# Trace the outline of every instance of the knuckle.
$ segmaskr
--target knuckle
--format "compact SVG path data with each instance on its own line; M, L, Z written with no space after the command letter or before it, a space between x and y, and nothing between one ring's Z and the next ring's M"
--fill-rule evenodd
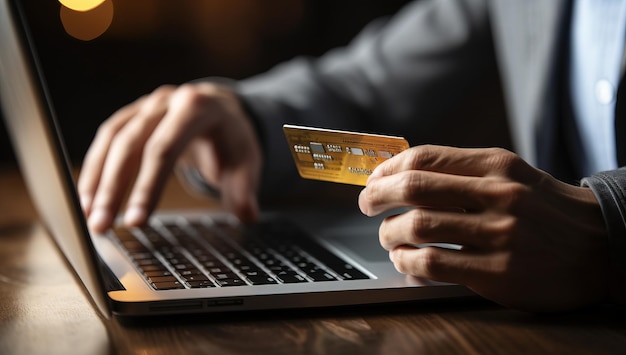
M173 145L167 144L165 140L161 139L157 135L153 135L146 141L143 155L148 159L159 163L172 162L176 157L176 153L177 151Z
M407 161L409 168L414 169L419 169L422 167L429 165L437 154L435 151L437 149L435 145L424 145L416 146L411 149L411 153L410 157Z
M492 194L492 198L495 206L498 206L500 209L508 211L517 211L525 205L531 192L530 188L525 185L515 182L505 182L503 183L497 183L493 185Z
M176 90L176 95L184 98L191 99L196 99L200 94L196 88L191 84L181 84Z
M154 110L164 103L162 102L169 100L171 95L174 90L174 86L170 85L162 85L157 88L150 93L144 100L141 107L141 110L150 111Z
M148 96L154 99L159 100L167 98L175 89L175 86L171 85L162 85L153 90L152 93Z
M413 239L417 240L426 236L433 228L433 220L431 215L422 209L418 208L411 211L412 231L411 229Z
M419 274L427 278L433 278L440 273L442 264L439 255L436 248L432 247L428 247L420 250L420 255L416 262L416 267L419 271Z
M364 195L366 204L370 207L375 206L377 205L380 200L380 195L381 197L379 184L375 182L370 182L372 183L368 183L366 190L366 194Z
M202 91L192 84L184 84L179 86L175 94L176 99L182 105L190 107L194 107L206 105L212 102L214 97L212 89L208 91L206 90Z
M511 152L505 149L501 148L487 148L487 154L488 158L487 158L489 165L493 166L506 171L516 164L518 156Z
M504 176L513 177L521 181L525 181L535 176L534 174L530 174L532 170L525 160L516 154L503 148L488 148L488 163L502 173Z
M497 227L501 234L505 234L509 235L513 234L517 230L520 223L519 219L512 216L509 217L500 219L496 224Z
M103 139L107 141L112 141L115 136L120 129L120 125L116 121L112 120L106 120L99 126L96 132L96 137L99 139Z
M520 226L519 220L512 216L509 217L501 218L491 223L491 232L494 237L490 238L491 242L491 246L496 249L509 249L515 240L514 236L516 235L516 232Z
M120 153L127 151L133 150L132 148L137 146L140 136L138 130L131 127L126 127L119 131L112 137L111 144L111 149L120 151Z
M427 179L425 175L420 173L417 171L410 171L403 173L401 177L400 186L403 187L402 192L402 196L405 201L410 202L415 202L417 198L424 190L424 188L427 183Z
M505 217L501 217L489 222L487 231L488 237L485 239L489 241L489 245L492 249L499 250L509 249L514 241L520 227L520 220L514 216L507 216Z

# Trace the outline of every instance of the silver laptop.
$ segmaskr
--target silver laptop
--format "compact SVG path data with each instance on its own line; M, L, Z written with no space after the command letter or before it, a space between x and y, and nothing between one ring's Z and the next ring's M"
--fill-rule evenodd
M344 214L323 212L319 210L265 213L259 225L243 227L228 213L201 211L161 213L153 217L149 226L131 229L115 228L104 234L90 234L80 208L69 163L42 70L20 0L0 0L0 96L6 124L25 180L43 223L72 267L93 303L106 318L112 315L129 316L318 307L427 300L473 296L464 286L438 283L399 274L388 259L388 254L379 246L377 235L379 219L361 216L356 209Z

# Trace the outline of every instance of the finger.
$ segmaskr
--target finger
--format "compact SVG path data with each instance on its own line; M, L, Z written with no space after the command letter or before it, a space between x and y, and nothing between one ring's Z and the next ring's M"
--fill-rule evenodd
M365 189L361 191L358 202L361 210L365 215L372 216L396 208L412 206L427 206L442 209L456 209L460 211L473 211L480 210L491 201L499 186L495 182L507 183L506 181L496 178L481 178L453 175L427 171L409 170L369 180Z
M223 191L227 192L224 196L223 201L225 209L232 211L242 222L247 223L255 222L258 218L259 212L259 208L256 196L257 187L251 183L255 178L251 176L251 173L247 167L243 166L240 169L224 176Z
M215 88L205 87L203 91L208 92L210 89L211 96L220 98L219 105L215 105L213 111L216 117L225 116L227 120L221 119L220 124L203 136L208 139L197 140L188 148L196 159L197 166L207 182L219 189L223 207L232 212L244 222L249 223L256 221L259 213L257 194L263 157L257 136L250 120L246 115L234 94L226 90L215 90Z
M414 170L422 170L456 175L481 177L485 176L502 175L529 178L529 166L516 154L501 148L478 148L474 149L432 145L422 145L413 147L384 162L377 167L371 175L369 179L392 175L403 171Z
M128 207L124 217L124 222L129 225L139 225L145 222L148 216L154 209L176 160L195 135L210 129L211 117L204 117L198 112L207 112L198 108L197 95L192 91L182 86L171 95L167 112L159 122L146 142L141 158L140 169L128 201Z
M216 146L216 142L206 139L195 139L190 143L185 152L186 156L182 158L187 160L182 163L197 168L205 182L218 192L217 197L221 196L221 187L220 178L221 170L219 150ZM181 163L181 158L177 161Z
M505 240L501 237L512 224L511 222L501 218L490 218L491 215L463 213L458 213L421 208L416 208L401 214L388 217L382 222L379 231L379 237L382 247L388 251L403 245L419 245L429 243L445 243L454 244L481 250L493 250L501 247Z
M150 95L135 116L117 133L110 146L92 206L92 211L89 217L89 225L95 231L103 231L112 224L123 201L125 195L131 184L132 179L138 171L140 159L146 142L163 116L167 109L168 98L171 91L170 87L163 87L156 90Z
M194 164L199 170L205 180L214 187L219 187L219 194L222 198L223 207L238 216L243 222L250 223L257 220L259 212L257 197L259 174L261 167L261 156L252 148L249 153L238 152L235 156L229 157L227 153L225 158L221 157L215 148L215 144L209 144L205 140L193 142L191 147L186 148L193 150ZM222 167L219 161L233 159L227 163L235 165ZM247 157L245 161L241 159L241 155ZM237 158L242 162L236 162Z
M489 281L496 275L503 273L507 263L508 255L504 253L497 253L485 254L434 247L418 248L404 246L393 249L390 253L390 258L399 272L418 277L430 279L435 281L471 285L479 285Z
M137 114L144 99L140 99L133 103L124 107L115 113L99 127L95 137L86 154L82 165L77 185L78 192L80 197L81 206L86 216L90 215L92 202L98 186L107 154L109 150L111 143L115 136L130 119Z

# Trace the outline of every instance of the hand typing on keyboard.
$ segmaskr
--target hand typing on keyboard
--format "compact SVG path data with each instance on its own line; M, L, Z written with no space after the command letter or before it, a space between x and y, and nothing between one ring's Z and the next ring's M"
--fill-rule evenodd
M124 220L127 225L135 226L143 224L155 207L167 179L177 161L195 165L206 181L220 190L224 207L233 212L243 221L249 222L257 219L258 209L256 197L262 162L262 153L259 141L251 123L235 94L228 89L207 83L194 83L178 87L162 86L149 95L141 98L117 111L100 128L86 155L78 182L78 188L81 204L91 229L96 232L102 232L111 226L121 208L126 192L130 192Z

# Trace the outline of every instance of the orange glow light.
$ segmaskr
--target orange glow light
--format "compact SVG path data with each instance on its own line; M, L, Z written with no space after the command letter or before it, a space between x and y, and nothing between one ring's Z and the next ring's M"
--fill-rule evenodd
M60 3L71 10L83 12L89 11L97 7L102 4L106 0L59 0Z
M62 6L60 10L60 16L62 24L66 32L73 37L85 41L89 41L98 37L104 33L109 27L112 22L114 11L112 0L101 0L99 6L87 12L83 11L74 11L68 7ZM87 2L95 2L93 1L84 1Z

